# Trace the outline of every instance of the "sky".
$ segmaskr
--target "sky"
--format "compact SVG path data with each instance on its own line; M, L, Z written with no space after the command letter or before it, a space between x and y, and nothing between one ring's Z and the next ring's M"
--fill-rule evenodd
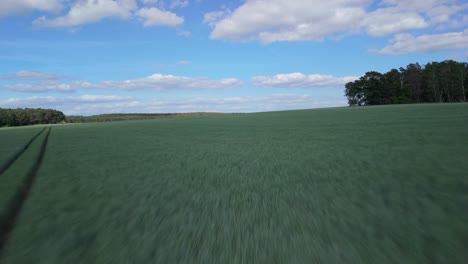
M0 0L0 108L50 108L62 111L68 115L89 115L107 113L251 112L346 106L347 102L344 92L345 84L372 70L383 72L417 62L424 66L427 62L448 60L468 61L468 3L464 0L326 0L234 0L230 1L198 0Z

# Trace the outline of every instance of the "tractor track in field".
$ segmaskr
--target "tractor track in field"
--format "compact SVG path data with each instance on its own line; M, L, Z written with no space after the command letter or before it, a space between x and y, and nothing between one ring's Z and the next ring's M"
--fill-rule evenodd
M46 127L45 127L35 135L18 151L9 159L5 163L0 165L0 176L21 156L30 146L35 140L38 137L46 130Z
M1 262L2 256L10 234L14 229L17 219L21 212L24 203L27 199L34 182L36 178L43 159L45 155L47 145L49 136L51 131L51 127L48 127L48 130L42 143L38 157L29 171L21 187L17 191L7 211L6 217L5 221L1 223L0 230L0 264ZM40 134L47 128L44 128L39 134L35 136L31 143Z

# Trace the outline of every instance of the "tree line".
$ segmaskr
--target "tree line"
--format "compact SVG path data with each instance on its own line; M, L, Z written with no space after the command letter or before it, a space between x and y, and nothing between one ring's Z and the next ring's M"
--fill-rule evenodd
M142 120L147 119L166 118L187 117L191 117L220 114L218 113L213 113L196 112L192 113L129 113L103 114L88 116L71 115L66 117L65 121L68 123L78 123L101 122L123 121L134 120Z
M127 114L123 113L111 114L102 114L90 116L82 116L74 115L66 116L60 111L50 109L46 109L36 108L38 109L26 108L10 109L0 108L0 127L7 126L19 126L39 124L73 123L105 122L134 120L153 119L160 118L193 117L209 115L215 115L221 113L206 113L202 112L188 113L131 113Z
M121 121L134 120L151 119L168 116L175 115L173 114L155 114L136 113L132 114L101 114L97 115L87 116L74 115L66 116L66 123L78 123L99 122L104 122Z
M412 63L406 66L406 68L393 69L383 74L376 71L370 71L355 81L346 83L345 88L345 95L350 106L376 105L391 104L420 103L449 102L466 102L466 84L468 81L468 63L464 62L458 62L451 60L447 60L442 62L432 62L427 64L423 67L417 63Z
M38 109L28 108L8 109L0 108L0 127L7 126L19 126L39 124L53 124L63 122L65 119L65 115L60 111L50 109L46 109L36 108Z

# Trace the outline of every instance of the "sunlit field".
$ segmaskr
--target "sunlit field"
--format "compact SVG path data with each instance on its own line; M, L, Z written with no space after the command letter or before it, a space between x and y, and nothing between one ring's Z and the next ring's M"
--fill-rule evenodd
M2 228L1 263L325 263L466 263L468 256L468 105L459 103L322 109L244 114L230 114L199 117L52 126L49 133L41 127L0 129L0 162L5 163L11 159L4 150L13 155L39 133L32 143L0 176L1 223L11 223L9 228ZM18 193L24 188L25 180L32 173L34 179L22 205ZM39 159L40 168L34 173L34 165ZM19 213L11 213L19 206Z

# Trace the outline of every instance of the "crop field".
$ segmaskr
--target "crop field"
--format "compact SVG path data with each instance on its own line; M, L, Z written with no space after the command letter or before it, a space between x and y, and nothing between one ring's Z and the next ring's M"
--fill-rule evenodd
M39 127L25 127L20 129L16 128L3 128L0 133L0 171L0 175L4 171L13 163L16 158L18 158L39 133L44 127Z
M468 104L458 103L320 109L244 114L231 114L186 118L64 125L28 128L0 129L1 148L8 144L12 156L40 132L30 145L0 176L1 222L10 223L1 229L0 263L299 263L467 263L468 249ZM12 159L1 150L0 161Z
M40 157L40 153L46 137L48 133L44 133L45 129L43 128L34 136L32 136L28 143L15 153L12 154L14 158L9 160L4 167L4 171L1 175L0 182L0 231L11 227L8 225L12 225L11 220L15 215L19 214L19 210L24 199L28 191L32 185L33 175L38 168L37 162Z

